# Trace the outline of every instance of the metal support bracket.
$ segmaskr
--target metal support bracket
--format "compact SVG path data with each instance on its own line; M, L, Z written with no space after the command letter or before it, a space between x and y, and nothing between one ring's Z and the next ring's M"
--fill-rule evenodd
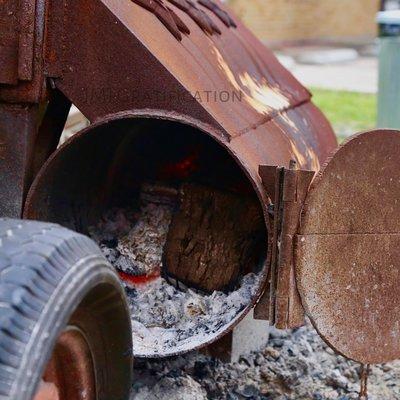
M35 43L35 24L36 0L26 0L14 1L7 0L2 3L0 14L0 84L17 85L19 81L31 81L33 77L34 45Z
M298 229L301 211L311 182L314 176L315 171L296 170L296 162L291 162L289 169L283 167L269 166L260 166L259 171L264 186L267 192L274 201L273 205L269 207L273 229L270 243L272 247L270 272L267 287L255 310L255 319L268 319L272 325L280 329L290 329L304 325L304 312L296 284L293 253L293 241Z

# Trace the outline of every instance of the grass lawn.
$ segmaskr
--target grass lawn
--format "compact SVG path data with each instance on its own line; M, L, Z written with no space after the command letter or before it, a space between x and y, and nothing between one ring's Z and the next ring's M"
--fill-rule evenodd
M375 128L377 119L377 96L372 94L357 93L353 92L325 90L326 89L311 88L314 103L323 111L332 124L340 140L341 140L353 134L361 131Z

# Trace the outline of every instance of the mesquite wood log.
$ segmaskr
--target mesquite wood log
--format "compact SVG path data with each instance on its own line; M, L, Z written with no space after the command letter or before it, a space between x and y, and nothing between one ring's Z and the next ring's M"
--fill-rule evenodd
M240 276L250 272L260 260L266 247L263 217L257 199L233 193L219 191L215 189L194 184L183 184L180 191L180 207L172 220L164 251L164 262L167 275L176 279L188 286L208 292L216 290L226 291L234 288Z

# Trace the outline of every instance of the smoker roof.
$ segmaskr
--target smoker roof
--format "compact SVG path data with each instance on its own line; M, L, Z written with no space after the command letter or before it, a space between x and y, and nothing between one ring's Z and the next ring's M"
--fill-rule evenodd
M67 3L67 7L57 12L63 16L64 47L60 49L57 42L48 52L52 57L47 67L50 75L60 78L55 80L56 85L93 123L140 112L165 118L181 119L193 125L205 124L203 129L229 144L233 151L251 160L255 172L260 164L285 164L291 159L295 159L300 167L318 169L321 162L337 144L328 122L310 102L311 95L279 62L275 56L237 19L230 15L222 3L199 0L79 0ZM182 2L196 8L204 18L200 19L192 11L183 10Z
M293 76L284 69L272 53L261 44L237 19L233 19L235 26L228 26L214 12L203 6L203 1L193 1L197 8L205 13L221 33L208 33L186 12L176 6L176 0L163 2L188 28L191 34L183 34L181 42L176 39L154 13L130 0L103 0L103 2L120 20L149 50L193 96L198 99L207 110L219 120L222 118L224 128L233 136L240 134L269 119L279 112L296 106L309 100L309 92L300 85ZM218 2L218 8L226 12L223 5Z

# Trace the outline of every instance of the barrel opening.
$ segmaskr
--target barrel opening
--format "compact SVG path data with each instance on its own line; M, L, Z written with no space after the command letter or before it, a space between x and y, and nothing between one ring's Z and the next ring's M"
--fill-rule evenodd
M100 246L104 254L117 270L126 288L131 308L134 340L134 352L135 356L158 357L175 354L201 347L229 331L247 312L257 299L265 275L267 254L267 233L262 206L249 179L228 151L210 136L188 125L164 120L131 119L117 121L90 129L74 138L60 149L57 156L47 165L31 191L27 213L29 217L56 222L91 236Z

